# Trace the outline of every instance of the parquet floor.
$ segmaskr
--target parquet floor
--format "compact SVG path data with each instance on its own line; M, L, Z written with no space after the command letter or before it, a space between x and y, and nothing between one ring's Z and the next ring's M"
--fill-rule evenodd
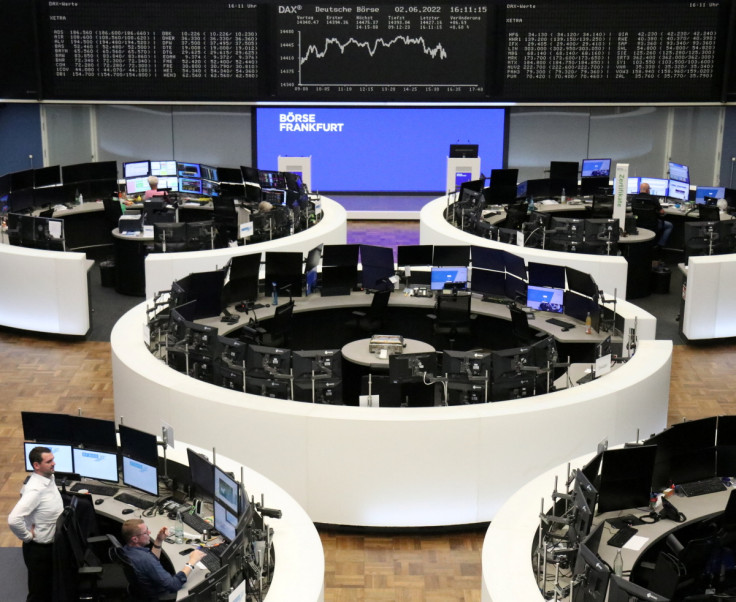
M109 343L60 341L0 331L0 495L0 546L15 546L19 544L5 526L8 513L17 499L18 491L23 478L21 410L75 413L80 409L85 416L113 419L113 398ZM320 532L326 559L325 598L327 602L360 602L479 601L481 578L480 560L484 530L432 535L355 535L325 531ZM669 423L719 414L736 414L736 344L708 344L696 346L675 346L670 391ZM390 245L396 245L396 235L406 241L398 244L417 244L411 229L396 223ZM382 240L354 240L379 245Z

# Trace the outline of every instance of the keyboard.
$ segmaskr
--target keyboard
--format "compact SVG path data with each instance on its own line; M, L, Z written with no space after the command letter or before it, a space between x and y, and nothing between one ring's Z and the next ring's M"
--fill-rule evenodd
M678 486L687 498L722 491L727 489L726 485L717 477L687 483L683 483Z
M550 318L546 320L546 322L563 328L574 328L575 324L574 323L566 322L566 321L555 318Z
M208 572L212 573L220 569L221 565L221 561L219 557L215 554L211 553L214 548L205 550L207 554L199 561L207 567Z
M206 530L211 530L214 526L197 514L187 512L183 512L181 516L184 523L195 531L200 534Z
M623 547L629 540L634 535L639 531L636 528L628 526L622 528L607 541L608 545L619 548Z
M111 485L104 485L80 483L78 482L71 487L71 491L78 492L84 490L91 494L98 495L113 496L119 492L119 488Z
M123 503L131 504L132 505L145 510L151 508L155 503L155 501L141 498L137 496L124 492L114 497L114 499Z

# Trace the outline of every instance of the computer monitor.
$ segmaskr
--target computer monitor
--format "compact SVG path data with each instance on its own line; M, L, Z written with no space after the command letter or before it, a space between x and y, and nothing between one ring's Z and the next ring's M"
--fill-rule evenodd
M75 472L82 477L113 482L118 482L119 478L118 473L118 454L113 452L97 451L90 449L73 448L73 455Z
M395 273L392 248L368 245L360 245L360 260L362 268L362 285L363 289L372 291L389 290L393 290L393 285L389 280Z
M42 412L21 411L21 416L23 429L24 439L28 441L33 440L60 443L73 443L71 436L71 415Z
M600 309L598 304L593 300L586 296L570 291L565 291L564 296L564 308L563 313L576 319L581 321L585 321L589 313L592 320L599 322Z
M263 188L269 188L273 189L286 190L287 186L286 181L285 174L282 172L266 170L258 170L258 181Z
M302 288L303 256L301 252L289 252L267 251L265 254L265 279L264 283L266 295L271 295L273 291L273 285L275 284L280 295L296 296L298 297L302 296Z
M505 272L482 269L472 267L470 274L471 291L482 294L485 296L504 297L506 293L506 287L505 283L506 277Z
M526 304L529 308L540 311L545 311L559 313L563 313L564 305L564 290L561 288L553 288L528 285L527 290L527 299Z
M397 248L397 266L430 266L432 263L433 245L399 245Z
M201 178L201 174L200 165L193 163L177 162L176 165L177 172L176 175L181 178Z
M70 429L71 435L71 441L74 445L85 448L106 451L117 451L117 441L115 425L114 421L80 416L69 416L66 423Z
M688 201L689 197L690 188L688 183L670 179L668 182L668 197L685 202Z
M534 390L536 376L530 371L522 370L523 367L530 366L530 351L528 347L492 351L492 365L493 369L492 392L491 398L495 401L531 396Z
M702 187L700 186L696 188L695 199L696 204L705 204L709 200L716 200L725 197L725 187Z
M581 178L602 177L610 178L611 162L611 158L607 159L586 159L582 160Z
M122 466L123 484L127 486L135 488L155 496L159 495L157 466L128 457L124 455L122 458Z
M603 452L602 456L598 492L598 513L644 507L648 505L651 494L657 448L653 445L643 445L624 448L610 449Z
M233 513L238 514L240 510L240 484L231 476L215 464L213 473L214 479L213 483L214 487L214 501L223 505Z
M241 170L237 168L223 167L221 166L217 168L218 181L221 183L226 182L224 183L243 184L243 178Z
M567 285L567 289L575 292L595 299L598 295L598 289L591 275L585 272L579 271L566 265L565 270Z
M431 290L458 289L462 289L466 288L468 280L468 268L464 266L459 266L455 267L431 267L431 278L430 282Z
M176 161L170 160L164 161L150 161L150 174L159 177L177 177L177 166Z
M640 185L640 177L629 177L627 181L627 189L626 191L627 195L635 195L639 193Z
M464 143L466 144L458 143L455 144L450 144L449 153L449 158L477 158L479 151L479 144Z
M156 435L120 424L118 429L120 440L120 452L124 455L146 463L156 467L158 460L158 448Z
M226 269L220 269L207 272L196 272L189 274L186 278L186 284L185 288L187 301L196 300L195 310L189 319L192 321L207 317L218 316L222 307L222 294L226 273Z
M613 574L610 579L607 602L669 602L670 599L655 593L640 585L638 585L624 578Z
M579 585L573 589L573 602L605 602L611 571L608 565L602 561L593 549L584 541L579 547L576 559L573 578L577 578ZM598 531L603 529L603 523L588 537L592 540L600 537Z
M55 467L55 471L59 473L66 473L70 474L74 473L73 454L71 445L39 441L34 442L24 442L24 449L25 466L27 471L33 471L33 467L28 456L31 450L36 447L45 447L49 449L54 456Z
M474 245L470 247L473 267L481 268L503 272L505 271L506 261L505 251L491 248Z
M259 269L260 271L261 253L253 253L248 255L242 255L234 256L230 263L229 276L229 280L225 287L223 294L223 303L227 304L240 301L255 301L258 297Z
M236 512L223 503L216 499L213 504L214 512L214 527L227 542L231 542L235 539L238 520L238 516Z
M551 161L549 173L550 175L550 194L553 196L559 196L564 191L566 196L576 196L578 187L578 177L579 165L577 162L559 161Z
M128 162L123 162L123 176L126 180L133 178L148 177L151 173L151 163L147 160L142 161ZM157 176L162 174L153 174Z
M330 405L331 404L341 404L343 400L342 387L342 380L338 378L331 378L324 380L314 380L310 379L304 379L294 380L293 387L294 392L293 397L294 401L310 402Z
M443 266L468 266L470 262L470 247L467 245L435 245L433 248L433 258L432 265L440 267Z
M204 355L213 360L217 354L218 338L218 330L215 326L192 322L186 322L186 340L189 353L196 353Z
M504 251L504 259L505 271L509 274L521 280L527 280L527 272L524 258L509 252Z
M469 378L490 378L492 366L491 365L492 361L491 352L475 350L466 351L444 350L442 358L441 373L454 377Z
M142 194L149 190L150 188L148 181L147 176L139 176L141 177L130 178L126 179L126 193L130 195L138 194Z
M527 288L527 283L511 274L507 274L505 281L505 296L514 301L521 304L526 304Z
M436 353L432 352L418 353L394 354L389 356L389 376L392 382L397 383L406 383L417 382L423 380L425 374L434 375L437 373L437 358Z
M532 262L527 263L529 285L542 287L565 288L565 266L561 266Z
M689 175L689 170L688 166L670 161L668 163L668 169L669 179L672 180L684 183L689 184L690 180Z
M359 251L360 245L356 244L341 244L337 245L327 244L323 246L322 263L323 266L343 266L348 267L357 266L359 257Z
M286 400L291 398L291 386L290 381L284 378L258 378L249 376L246 380L246 392L250 394L257 395L263 397Z
M212 166L201 164L200 167L200 171L202 179L217 182L218 180L218 173L217 168Z
M518 173L518 169L492 169L489 186L484 192L486 200L490 204L503 204L511 202L515 199L517 190Z
M202 180L194 178L188 177L178 177L178 188L180 192L185 193L189 193L193 194L198 195L202 194Z
M305 273L313 269L318 267L321 262L322 254L324 245L321 244L316 247L310 250L307 254L305 261Z
M204 496L208 499L214 499L214 465L205 457L189 448L187 448L188 465L190 472L190 481L194 489L191 496L198 497Z
M645 183L649 184L650 190L649 194L658 197L664 197L668 196L668 180L666 179L643 177L640 179L639 188L641 191L641 185Z
M33 184L35 188L38 188L52 186L56 186L62 183L61 176L61 169L59 165L50 166L33 170Z
M318 378L336 378L341 376L342 372L342 357L340 349L325 349L323 350L296 350L292 352L292 371L294 379L311 379L313 375Z
M585 234L584 219L554 216L551 220L550 226L551 232L548 236L548 247L556 250L573 251L580 250L584 241Z
M246 371L249 377L266 378L271 378L275 376L285 376L290 375L291 365L291 351L288 349L257 345L249 345L246 352Z

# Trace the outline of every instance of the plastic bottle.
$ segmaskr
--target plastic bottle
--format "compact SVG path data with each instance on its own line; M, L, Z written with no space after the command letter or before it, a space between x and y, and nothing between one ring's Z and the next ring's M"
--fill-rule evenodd
M614 574L620 577L623 575L623 560L620 547L617 551L614 562Z
M561 198L561 203L564 204L566 203L566 193L564 188L562 189Z
M534 201L532 197L529 197L528 202L528 213L530 214L535 210L535 206Z
M272 305L277 307L278 303L278 291L277 284L276 282L272 282Z
M588 312L586 317L585 324L585 330L586 334L591 334L592 330L592 319L590 313L591 312Z
M178 544L184 544L184 526L182 517L180 509L177 509L175 531L175 542Z

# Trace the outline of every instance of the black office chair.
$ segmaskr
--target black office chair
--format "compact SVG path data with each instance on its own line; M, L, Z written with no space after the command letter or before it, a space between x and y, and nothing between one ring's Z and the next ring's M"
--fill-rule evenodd
M527 345L535 341L541 336L545 336L546 333L535 331L529 327L527 313L518 307L510 304L508 307L510 312L512 328L512 333L518 345L523 346Z
M441 290L436 300L435 313L428 316L433 320L433 331L435 335L435 348L448 347L453 350L458 337L464 337L468 345L472 344L472 333L471 326L473 318L470 311L471 298L470 294L445 294ZM443 345L437 345L439 341ZM450 345L445 345L445 341Z
M177 599L177 594L173 593L163 594L157 597L151 595L142 588L138 580L132 565L127 556L123 547L114 536L109 536L113 544L109 551L110 559L120 567L125 577L127 584L127 599L131 602L153 602L173 600Z
M276 307L273 318L264 323L265 332L262 337L262 343L267 346L278 347L286 346L290 343L291 335L291 323L294 306L294 301L292 301Z
M114 198L104 197L103 200L103 204L106 221L111 229L117 228L119 220L123 213L120 201Z
M382 328L390 297L391 291L389 290L374 291L370 307L367 311L355 310L352 313L355 319L355 324L361 331L371 335L379 332Z
M639 227L651 230L657 233L659 230L659 214L657 206L646 200L634 198L631 203L632 211L636 219L637 227L638 229Z
M520 203L510 204L507 208L507 214L504 223L504 227L508 229L520 230L522 226L527 220L528 207L527 203Z

